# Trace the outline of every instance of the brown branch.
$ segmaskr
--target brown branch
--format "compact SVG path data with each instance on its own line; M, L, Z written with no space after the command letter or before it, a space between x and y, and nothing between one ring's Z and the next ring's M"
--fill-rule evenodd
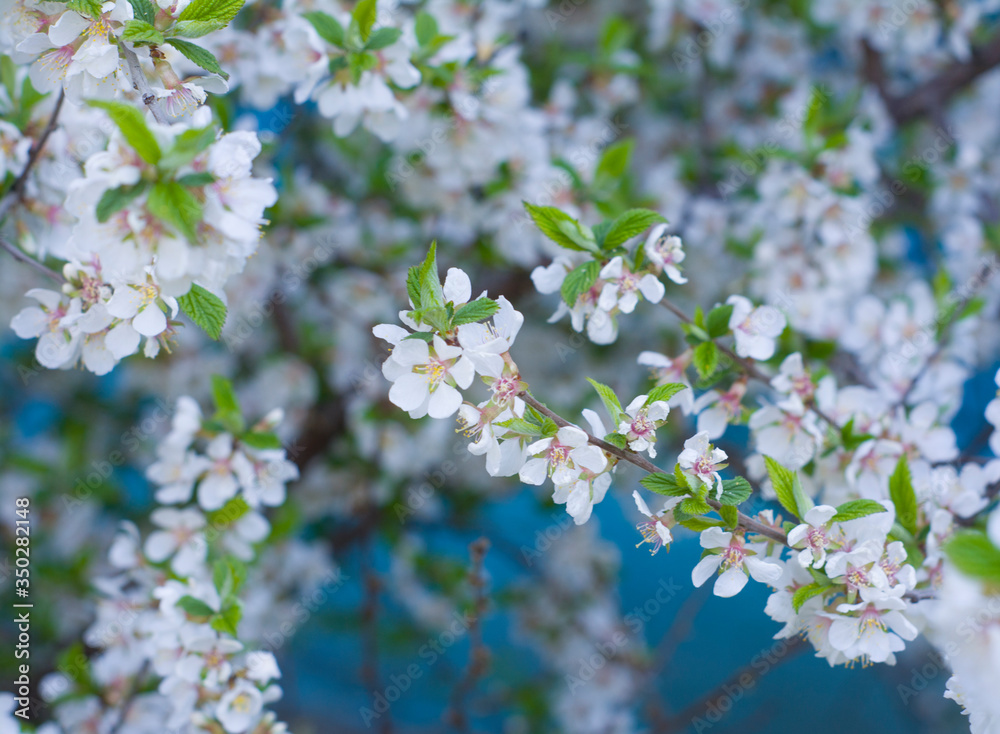
M16 200L21 198L30 172L37 162L48 139L56 127L65 96L64 91L60 90L55 106L47 124L40 136L33 144L29 152L28 159L24 168L0 202L0 220L3 219Z
M1000 33L982 46L972 47L969 61L956 61L927 81L918 85L905 95L895 96L888 91L885 72L879 54L866 43L863 48L865 77L876 87L883 99L887 109L897 125L903 125L926 115L941 111L952 98L980 76L1000 65Z
M652 474L667 473L642 456L626 449L621 449L584 431L588 438L588 442L600 448L619 459L626 461ZM761 535L787 546L788 542L786 534L776 529L751 518L738 511L738 525L748 531ZM552 411L528 393L523 392L518 395L535 410L551 419L558 425L562 427L574 425ZM714 509L719 510L723 505L714 499L706 498L706 502Z
M484 572L484 558L491 544L486 538L482 537L469 544L471 567L467 579L473 590L473 611L469 627L470 646L468 666L455 688L446 718L449 724L462 733L470 731L466 705L467 698L474 689L478 681L488 670L491 658L489 650L483 643L482 632L482 619L488 609L487 582Z
M170 122L163 109L159 100L153 92L142 68L141 63L133 50L124 43L118 43L121 53L126 62L133 87L144 103L151 111L155 120L160 123L167 126Z
M6 251L16 260L32 267L38 272L55 281L61 284L65 282L63 276L28 255L15 245L4 238L0 236L0 248Z

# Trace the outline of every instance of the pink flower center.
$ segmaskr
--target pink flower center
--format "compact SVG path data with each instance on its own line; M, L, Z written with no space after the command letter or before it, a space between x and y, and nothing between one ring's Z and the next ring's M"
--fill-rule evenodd
M726 549L722 554L723 560L720 565L722 569L737 568L742 568L745 556L745 552L741 544L735 539Z

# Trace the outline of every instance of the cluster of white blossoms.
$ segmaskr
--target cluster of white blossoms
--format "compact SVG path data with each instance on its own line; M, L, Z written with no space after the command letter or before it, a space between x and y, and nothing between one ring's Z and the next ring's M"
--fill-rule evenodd
M219 408L212 420L204 419L196 402L186 396L178 401L169 434L159 449L161 458L148 472L161 486L151 518L156 529L143 540L135 524L124 522L111 545L108 559L114 573L94 580L100 594L95 618L84 634L84 642L95 651L89 659L73 660L42 681L41 691L54 710L54 721L37 730L46 734L124 728L136 732L171 731L182 732L215 731L231 734L282 734L288 730L265 707L281 697L280 672L272 651L249 645L239 633L245 600L251 595L258 549L271 532L269 523L256 509L262 501L279 506L284 498L283 484L295 475L287 470L283 449L230 451L224 457L217 447L234 439L215 425L241 420L227 382L216 377L214 387ZM248 443L280 446L271 431L281 418L277 411L241 434ZM210 442L209 461L189 448L195 439ZM94 694L93 686L120 694L103 699ZM196 483L199 503L191 503L192 485ZM184 497L181 476L191 477ZM238 484L232 473L239 473L244 483ZM170 484L166 474L176 475ZM273 489L261 489L269 481Z
M39 338L35 354L41 366L66 369L80 362L94 374L106 374L123 358L142 350L146 357L154 357L168 345L175 330L179 299L186 297L208 302L203 309L214 308L229 276L239 272L258 246L263 211L277 200L271 181L252 177L252 162L261 150L255 133L235 132L217 136L208 108L203 107L189 124L160 125L129 117L125 106L110 106L109 111L119 124L106 149L91 156L84 165L85 175L71 184L65 207L78 218L67 246L71 261L64 267L62 292L34 288L27 295L39 302L14 317L11 328L22 338Z

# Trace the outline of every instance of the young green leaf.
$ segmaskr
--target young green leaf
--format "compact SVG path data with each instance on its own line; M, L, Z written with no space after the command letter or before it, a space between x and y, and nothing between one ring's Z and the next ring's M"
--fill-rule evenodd
M521 418L513 418L508 420L496 423L496 425L506 429L513 434L524 436L542 436L542 429L540 425Z
M564 248L577 251L587 251L586 247L582 246L573 238L566 234L561 225L578 225L575 219L555 207L543 206L536 206L524 201L524 206L529 215L539 229L544 235Z
M725 522L727 528L732 529L738 527L739 517L739 510L734 506L724 505L717 510L719 514Z
M784 509L793 516L800 517L797 500L795 494L795 474L770 457L765 455L764 459L767 471L778 500Z
M415 24L415 32L417 41L420 46L425 46L431 43L438 34L438 24L435 18L430 14L425 11L421 11L416 15Z
M452 325L457 326L465 324L484 321L494 315L499 309L499 304L495 301L486 297L482 297L464 305L457 310L452 320Z
M234 637L238 636L238 625L242 616L242 608L238 601L224 608L218 615L213 617L210 624L214 630L228 634Z
M970 577L984 581L993 586L1000 586L1000 551L985 534L977 530L959 530L947 543L944 549L949 559L960 571Z
M224 303L215 295L198 284L193 284L190 291L178 299L178 303L181 309L193 322L199 326L214 340L218 340L226 319L227 309Z
M647 489L655 493L667 496L687 496L691 493L689 487L685 484L679 484L675 476L667 473L654 473L646 476L640 479L640 484Z
M655 387L649 391L647 399L645 404L648 406L654 402L661 401L669 401L675 395L688 387L681 383L667 383Z
M355 7L352 13L352 20L357 23L357 26L363 41L367 42L372 33L372 30L377 18L377 7L376 0L360 0Z
M427 256L418 273L419 297L420 307L426 309L430 307L436 307L443 308L445 304L443 290L441 285L436 257L436 241L431 243Z
M900 456L893 473L889 479L889 489L890 497L895 507L897 521L912 534L916 535L916 529L918 505L912 481L906 453Z
M157 9L150 0L128 0L132 8L135 19L143 21L151 25L155 23Z
M103 14L102 3L98 0L69 0L66 4L66 9L75 11L81 15L90 17L94 19L100 18Z
M187 174L176 179L179 184L189 188L196 188L208 185L212 183L216 180L212 173L206 172L200 172Z
M706 322L706 329L710 338L714 339L723 336L729 332L729 322L733 309L733 304L725 304L714 308L709 312Z
M744 477L740 476L723 481L723 490L719 500L722 505L735 506L749 499L752 493L752 487Z
M165 40L163 34L150 23L142 20L131 20L126 23L122 33L122 38L135 44L163 44Z
M176 228L189 242L194 243L198 240L197 227L202 218L203 208L201 204L193 195L191 191L176 181L160 181L154 185L147 199L147 206L151 214Z
M800 587L793 593L792 600L793 609L797 613L807 600L823 593L828 588L817 583L813 583L808 585Z
M665 223L666 219L656 212L648 209L630 209L619 216L611 222L610 228L604 237L603 248L610 248L620 245L644 231L654 224Z
M190 595L184 595L175 604L190 615L197 617L209 617L215 614L214 610L205 602Z
M193 43L176 38L167 39L167 43L174 47L184 56L193 63L205 70L218 75L227 80L229 79L229 75L221 67L214 55L209 51Z
M90 100L88 104L106 111L112 120L119 129L127 142L139 155L145 162L155 165L160 159L162 154L158 143L146 123L142 113L132 105L119 102L104 100Z
M715 372L719 364L720 352L716 344L711 341L705 341L700 344L692 351L693 363L701 378L706 378Z
M617 425L621 418L623 411L619 399L613 390L607 385L597 382L590 378L586 378L589 383L594 387L612 421L613 425Z
M175 23L168 31L173 36L178 36L186 38L200 38L225 27L226 23L220 20L183 20Z
M595 177L600 178L604 177L614 179L622 177L627 169L634 145L634 140L630 138L611 145L606 148L599 161L595 173Z
M578 266L568 273L561 286L560 293L565 303L571 307L575 305L578 298L592 288L598 279L601 266L597 261L590 260Z
M689 496L681 502L679 506L682 511L693 516L705 514L712 511L712 507L700 497L694 496Z
M364 49L370 51L380 50L389 46L396 42L402 34L401 29L388 27L384 27L376 30L372 33L365 44Z
M873 500L865 499L859 499L846 502L837 507L837 514L831 519L835 522L843 522L868 516L869 515L886 511L885 507Z
M340 23L333 17L321 11L313 11L302 14L303 16L314 28L322 39L334 46L341 48L345 48L345 34L344 29Z
M245 0L192 0L178 16L178 21L213 21L228 24L236 15L243 6Z
M240 441L251 448L262 450L281 449L282 445L276 435L270 432L249 432L240 436Z
M105 191L98 202L96 209L97 220L103 224L114 214L124 208L132 201L143 193L149 185L147 181L142 180L133 186L123 186Z

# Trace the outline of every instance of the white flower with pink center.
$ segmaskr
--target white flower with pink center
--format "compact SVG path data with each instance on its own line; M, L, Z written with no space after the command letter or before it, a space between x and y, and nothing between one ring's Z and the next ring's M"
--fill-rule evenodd
M487 472L492 476L512 476L520 470L525 461L525 449L519 440L498 441L507 430L494 424L523 414L523 402L519 410L512 414L510 410L502 409L488 401L477 407L465 402L459 409L458 417L461 427L457 430L475 441L467 447L472 455L485 455Z
M804 568L811 566L815 568L821 568L826 561L827 549L832 546L839 547L837 535L833 530L831 520L837 513L837 508L827 505L818 505L807 511L804 518L805 522L792 529L788 535L788 544L795 549L805 546L797 555L798 563Z
M776 346L776 339L783 331L786 325L785 315L772 306L754 307L750 300L742 296L732 294L726 302L734 306L728 326L733 331L736 343L736 351L739 356L759 360L766 360L773 356Z
M551 475L554 483L558 485L567 485L576 482L583 469L598 474L603 472L608 464L602 450L589 444L587 434L576 426L565 426L559 429L555 437L542 439L528 446L527 453L532 456L519 471L521 481L534 485L541 485L547 476Z
M383 364L383 373L393 384L388 394L391 402L409 413L413 419L429 415L433 418L447 418L458 410L463 401L460 389L468 388L474 377L473 362L465 356L461 347L449 345L439 335L434 335L432 345L420 339L403 339L398 342L389 358Z
M751 415L748 424L755 437L755 444L758 452L771 457L790 469L797 470L806 465L814 456L818 448L822 445L823 435L817 423L817 417L813 412L806 409L800 397L796 393L775 405L767 405Z
M681 240L678 236L667 235L668 224L660 224L652 229L644 245L646 257L659 268L675 283L684 284L688 280L682 275L678 266L685 258Z
M553 501L558 504L566 504L567 513L573 518L576 525L583 525L590 517L594 506L602 501L611 483L611 473L600 473L584 468L570 481L563 483L557 483L553 475L555 486L553 494Z
M888 592L863 587L860 592L862 601L855 604L842 604L837 607L837 614L820 613L832 620L829 632L830 645L845 655L849 661L860 658L865 661L895 663L894 653L905 649L904 640L911 641L917 636L917 629L901 612L907 608L901 596L907 591L901 586Z
M650 273L640 274L631 272L625 265L621 256L616 256L604 266L600 272L600 278L606 282L602 290L597 304L599 309L609 313L616 307L623 313L631 313L639 302L639 293L652 303L658 303L665 295L665 287L657 277Z
M703 431L685 441L684 449L678 457L678 463L685 474L709 489L714 489L717 497L721 496L723 488L721 475L718 470L726 466L725 462L728 457L725 451L713 447L709 442L709 434Z
M523 315L515 309L505 297L501 296L497 300L499 307L490 324L482 323L463 324L458 327L458 341L465 354L472 362L477 372L482 375L492 377L499 377L505 368L504 355L509 351L524 321Z
M738 420L742 413L742 400L746 392L747 386L746 380L738 380L731 386L729 390L721 393L715 390L710 390L698 397L693 403L692 410L698 415L697 428L699 432L707 432L709 439L717 439L724 434L729 422Z
M617 433L626 437L630 450L637 452L647 451L650 458L655 458L656 429L666 420L670 410L666 401L655 401L647 406L648 395L640 395L631 402L625 409L628 419L620 422Z
M670 511L684 499L680 497L671 497L667 498L661 511L655 514L651 512L647 504L637 490L633 490L633 496L638 510L648 519L637 523L637 528L644 539L636 547L648 542L651 546L650 551L652 555L656 554L661 547L668 546L672 541L672 535L670 529L675 522Z
M689 349L673 359L662 354L650 351L641 352L637 359L638 364L649 367L653 378L658 386L669 383L678 383L686 385L688 389L682 390L671 397L668 402L669 407L679 407L685 416L692 412L694 401L694 394L687 377L686 371L692 360L693 351Z
M699 562L692 571L693 586L700 587L716 572L721 572L714 586L714 594L721 597L732 597L741 591L747 583L747 574L757 581L773 586L781 577L783 570L781 566L771 561L758 557L757 551L747 546L741 533L727 532L718 527L711 527L702 532L700 539L701 547L708 549L720 549L719 553L708 555Z

